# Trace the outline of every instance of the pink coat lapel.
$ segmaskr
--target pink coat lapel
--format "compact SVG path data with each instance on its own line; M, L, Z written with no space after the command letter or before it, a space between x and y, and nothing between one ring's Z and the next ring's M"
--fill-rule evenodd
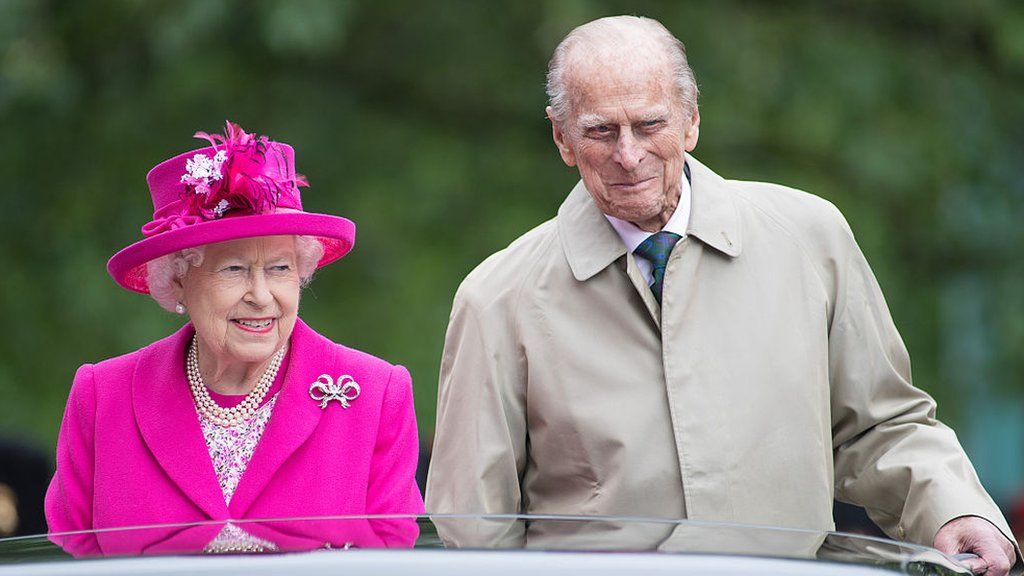
M212 519L228 519L228 509L216 477L187 382L184 368L186 347L194 332L190 323L172 336L144 350L132 379L132 402L138 426L149 449L168 476L174 481L184 494L204 511Z
M322 373L335 364L335 345L317 334L302 321L297 319L291 338L291 352L283 386L263 435L241 479L229 505L231 517L242 518L277 471L287 460L309 437L317 426L323 412L317 402L313 401L308 394L310 385Z

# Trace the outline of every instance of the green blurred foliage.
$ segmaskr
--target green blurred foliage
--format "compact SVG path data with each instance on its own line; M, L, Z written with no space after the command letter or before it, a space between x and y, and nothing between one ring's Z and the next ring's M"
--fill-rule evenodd
M194 130L218 131L225 118L296 147L298 168L313 185L303 193L307 209L346 215L359 225L357 248L348 258L321 272L304 297L302 316L333 339L407 365L414 375L421 430L429 438L434 418L438 364L452 296L462 277L479 261L553 214L578 176L559 162L543 112L546 63L552 48L570 28L599 16L628 12L656 17L685 42L701 88L702 137L696 155L726 177L776 181L827 197L844 211L878 276L914 360L916 383L940 399L940 416L956 424L964 416L958 406L981 388L1013 398L1024 386L1024 229L1018 223L1024 215L1024 4L1008 0L721 1L713 2L567 0L411 2L307 0L57 1L4 0L0 2L0 225L5 272L0 300L8 328L0 336L0 431L53 443L70 381L77 365L130 351L173 331L181 322L144 297L119 290L104 272L107 257L136 238L152 211L143 176L158 161L203 143L190 139Z

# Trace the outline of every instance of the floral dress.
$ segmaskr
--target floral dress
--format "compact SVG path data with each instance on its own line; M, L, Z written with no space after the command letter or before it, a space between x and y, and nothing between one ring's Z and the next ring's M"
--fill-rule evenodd
M276 393L272 398L261 406L251 418L235 426L222 427L217 425L205 415L200 413L199 418L203 433L218 481L225 498L225 502L229 503L262 435L269 420L277 397Z
M209 418L197 410L200 423L215 472L226 503L229 503L264 431L279 394L275 393L256 412L252 417L235 426L222 427L217 425ZM252 535L237 525L228 523L212 541L206 545L203 551L207 553L227 553L276 551L277 547L274 543ZM232 404L218 401L222 406ZM211 392L211 396L222 397Z

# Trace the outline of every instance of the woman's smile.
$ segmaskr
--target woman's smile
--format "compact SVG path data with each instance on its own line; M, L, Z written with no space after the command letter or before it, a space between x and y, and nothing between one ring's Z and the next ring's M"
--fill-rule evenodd
M262 334L270 332L274 328L275 318L236 318L230 322L243 331Z

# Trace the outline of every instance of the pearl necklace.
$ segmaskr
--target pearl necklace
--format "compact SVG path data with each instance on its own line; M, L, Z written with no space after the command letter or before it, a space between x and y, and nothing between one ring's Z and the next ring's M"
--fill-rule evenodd
M283 345L273 356L267 369L260 378L257 384L246 396L241 403L231 408L224 408L217 404L210 395L199 370L197 340L194 336L189 350L186 367L187 376L195 403L200 412L218 426L225 427L238 425L253 417L277 376L286 349Z

